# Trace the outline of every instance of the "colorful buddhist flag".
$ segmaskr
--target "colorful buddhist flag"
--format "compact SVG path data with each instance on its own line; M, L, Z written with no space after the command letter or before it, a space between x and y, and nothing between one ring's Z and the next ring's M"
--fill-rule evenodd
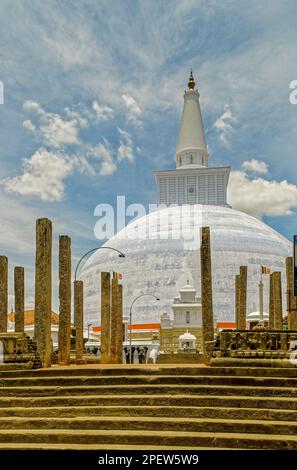
M266 266L262 266L262 274L270 274L270 268Z

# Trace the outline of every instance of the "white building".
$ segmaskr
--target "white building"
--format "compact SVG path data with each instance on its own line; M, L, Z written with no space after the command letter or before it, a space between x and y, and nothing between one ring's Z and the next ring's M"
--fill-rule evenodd
M161 317L160 340L160 350L168 352L169 351L176 352L181 349L181 340L187 342L187 338L191 340L191 344L193 343L192 339L195 339L195 347L201 348L202 334L202 310L200 298L197 295L196 289L188 282L180 289L178 297L175 297L172 306L172 320L168 313L163 313ZM187 349L193 349L190 345Z
M161 317L161 328L179 328L202 327L202 318L201 303L200 299L196 295L196 291L193 286L192 287L187 280L187 284L181 288L179 292L181 294L177 297L175 297L172 306L173 319L171 320L169 315L167 313L163 313Z
M81 277L84 281L86 322L96 323L98 317L100 293L100 271L118 271L123 273L124 295L124 310L126 315L134 298L143 293L152 293L161 297L159 302L149 301L146 296L134 305L133 316L135 322L143 323L160 321L160 312L170 312L172 299L187 280L200 292L200 227L209 225L211 234L213 291L214 309L218 322L233 322L235 317L234 306L234 280L240 265L248 265L248 282L247 311L252 312L258 310L258 284L261 265L269 266L272 271L282 271L283 284L285 280L285 258L291 254L292 244L285 238L260 220L247 214L230 208L227 201L227 187L230 167L215 168L208 165L208 154L204 133L199 100L199 93L195 88L195 83L191 74L184 98L184 105L178 142L175 157L176 169L155 172L160 209L132 222L107 242L105 246L111 246L125 253L125 259L119 259L116 253L106 250L99 250L90 257L83 268ZM268 279L264 279L264 309L268 311ZM168 206L176 203L175 207Z

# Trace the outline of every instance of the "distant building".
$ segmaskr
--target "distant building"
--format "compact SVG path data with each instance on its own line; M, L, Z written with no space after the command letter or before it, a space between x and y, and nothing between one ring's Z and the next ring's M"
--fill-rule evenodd
M26 310L24 313L24 331L29 337L33 339L34 333L34 328L35 312L32 308L32 310ZM54 348L58 348L58 338L59 320L59 316L56 312L52 311L51 318L51 336ZM8 331L10 332L15 330L15 314L13 311L8 314Z
M259 311L248 313L246 321L247 323L247 329L251 329L250 330L254 327L258 325L261 320ZM262 320L264 324L265 327L268 327L269 321L269 314L265 312L263 312L263 316Z
M201 302L200 298L196 296L196 291L187 280L187 284L180 289L179 293L180 295L174 299L172 306L173 320L171 320L168 313L163 313L161 317L160 342L160 351L165 352L177 352L180 348L180 337L186 333L192 335L196 338L196 347L198 351L202 351L202 317Z

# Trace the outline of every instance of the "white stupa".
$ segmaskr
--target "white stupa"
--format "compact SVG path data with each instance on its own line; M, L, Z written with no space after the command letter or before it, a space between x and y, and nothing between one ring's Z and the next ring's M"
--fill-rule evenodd
M227 187L230 167L208 167L208 156L199 101L199 92L195 88L194 79L191 72L187 90L184 95L184 105L176 154L176 170L160 170L155 173L156 178L159 209L134 221L107 242L104 246L111 246L125 253L125 258L121 259L114 252L107 250L99 250L88 259L79 277L84 280L85 292L85 322L100 323L100 271L118 271L123 274L124 296L124 314L127 314L134 298L143 293L151 293L160 297L160 302L144 297L133 306L133 323L148 323L159 321L163 312L171 312L172 300L187 280L200 292L200 227L209 225L211 232L214 311L218 321L234 322L234 277L239 271L239 265L248 265L248 281L247 312L252 312L258 309L258 284L261 265L269 266L272 271L281 271L285 283L285 257L291 255L292 247L288 240L260 220L245 213L232 209L227 203ZM264 279L264 309L268 311L268 279ZM194 232L194 239L190 237Z

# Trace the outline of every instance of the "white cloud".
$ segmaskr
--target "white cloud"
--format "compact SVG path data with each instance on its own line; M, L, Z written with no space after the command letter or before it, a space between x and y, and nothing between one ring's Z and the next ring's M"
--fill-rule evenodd
M268 172L268 166L265 162L254 159L251 159L251 160L243 162L242 167L244 170L249 171L256 173L263 174L267 174Z
M42 108L39 103L33 100L26 100L23 104L23 108L27 111L36 113L40 115L44 114L44 110Z
M106 105L100 105L98 101L94 100L92 104L92 108L94 111L97 119L100 120L107 120L113 117L113 109L110 107Z
M142 125L142 121L141 123L140 117L142 114L141 108L139 106L137 102L131 95L127 94L122 94L122 98L127 112L127 119L136 127L141 127Z
M66 115L70 118L73 119L77 120L78 124L79 122L80 127L84 128L88 126L88 119L80 114L78 111L71 110L68 106L64 110ZM84 113L88 113L87 112L84 108Z
M213 126L219 133L219 138L223 145L228 146L229 142L229 140L233 131L233 127L232 124L235 120L235 119L228 104L224 104L224 111L222 115L217 119L213 125Z
M117 169L116 163L114 160L114 152L110 144L107 139L103 139L103 142L99 142L96 146L90 148L88 154L91 158L99 161L99 167L97 171L100 175L104 176L113 174Z
M85 127L88 121L76 112L72 112L71 119L64 119L61 115L45 111L40 104L33 100L29 100L24 102L23 106L25 110L34 114L37 115L37 121L36 125L30 120L24 121L23 125L28 129L39 134L39 136L43 145L49 146L55 149L58 149L68 145L79 145L80 141L78 136L80 127ZM71 112L68 108L65 108L65 112L69 116Z
M29 158L24 159L23 164L23 174L2 180L2 184L7 193L15 193L26 196L34 196L39 198L43 201L52 202L61 200L64 194L65 179L76 169L82 173L88 173L94 175L106 176L111 175L117 170L116 153L107 139L103 138L102 141L93 146L85 147L85 155L70 155L60 151L49 151L44 148L40 148ZM119 161L126 159L130 161L134 161L133 146L133 142L130 134L119 128L118 129L120 136L120 145L117 152L117 156Z
M17 193L21 195L30 195L39 197L42 201L61 201L64 191L64 179L72 172L77 160L61 152L50 152L44 148L39 148L30 158L24 159L23 166L23 174L3 180L4 187L7 192Z
M81 142L78 137L79 127L78 129L79 124L76 119L64 120L60 115L52 113L46 113L41 121L40 130L44 143L54 148L60 148L64 146L71 145L77 145Z
M297 208L297 186L286 181L269 181L262 178L250 179L248 175L242 171L233 171L230 175L230 179L228 187L228 200L233 208L246 212L257 217L268 216L282 216L291 214L293 209Z
M32 114L32 119L23 120L23 127L30 131L38 138L43 146L30 157L23 160L23 172L19 175L2 180L2 184L7 192L38 197L44 201L59 201L63 196L66 177L76 170L81 173L87 173L93 176L97 175L104 176L112 175L117 169L118 163L123 160L134 161L134 146L131 134L118 127L119 143L111 145L109 141L103 137L101 141L96 144L88 144L79 138L80 130L99 120L107 120L113 116L114 111L111 107L99 104L95 99L92 103L92 109L90 110L83 106L78 105L73 109L66 106L63 110L64 115L48 112L37 102L33 100L28 100L23 103L23 108ZM127 102L131 110L131 114L135 119L141 112L133 98L129 101L129 97L127 94ZM76 146L77 148L65 151L61 151L70 146Z
M127 132L119 128L118 127L118 131L120 136L120 145L117 152L118 160L121 161L125 159L126 159L131 162L135 161L134 160L133 141L131 135Z
M28 120L23 121L23 127L28 130L32 132L34 132L36 130L36 126L32 123L32 121L28 119Z

